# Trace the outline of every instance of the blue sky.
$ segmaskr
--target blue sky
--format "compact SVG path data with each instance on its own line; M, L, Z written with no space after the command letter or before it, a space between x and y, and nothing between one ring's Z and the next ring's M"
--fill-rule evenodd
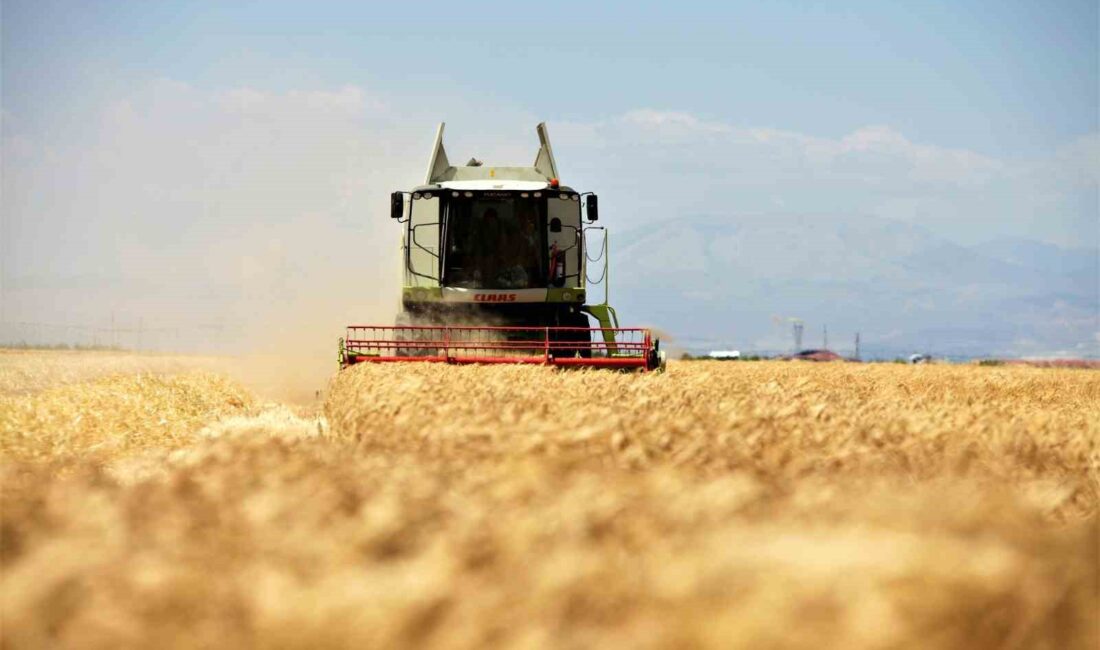
M592 118L644 107L673 109L747 126L775 126L819 136L840 136L866 124L889 124L914 140L1001 156L1027 156L1097 129L1097 5L1087 2L774 3L633 3L627 5L557 2L538 12L520 10L517 3L423 3L411 11L400 3L146 3L4 2L4 108L17 114L35 113L74 91L96 94L150 78L167 77L212 88L245 85L272 90L354 83L391 91L454 90L535 111L551 120ZM575 92L547 92L565 85Z
M215 313L244 294L261 301L300 286L301 292L370 265L388 269L393 250L313 262L336 241L362 252L396 236L384 218L387 192L420 182L436 122L446 120L451 159L525 164L535 153L534 124L547 120L565 182L600 193L605 224L622 231L680 216L739 214L854 214L911 222L965 246L1013 236L1096 250L1100 169L1098 14L1096 2L754 3L542 3L536 12L517 3L23 2L2 3L3 227L0 231L7 318L105 319L105 304L135 303L131 295L153 293L163 314Z

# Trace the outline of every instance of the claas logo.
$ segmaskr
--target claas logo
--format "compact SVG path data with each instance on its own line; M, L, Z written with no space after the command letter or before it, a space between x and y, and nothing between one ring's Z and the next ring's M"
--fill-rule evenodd
M479 302L515 302L517 298L517 294L513 293L509 294L489 294L479 293L474 295L474 301Z

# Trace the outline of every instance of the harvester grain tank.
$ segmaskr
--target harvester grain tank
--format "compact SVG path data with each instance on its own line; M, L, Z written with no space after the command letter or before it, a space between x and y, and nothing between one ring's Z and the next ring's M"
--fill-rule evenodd
M616 311L607 303L608 253L606 230L595 225L598 219L598 196L562 185L545 125L538 124L539 149L532 167L491 166L474 159L459 167L450 163L443 144L444 124L439 125L423 185L391 194L391 218L402 225L402 310L395 325L351 325L340 343L340 366L373 362L520 363L653 370L664 369L664 354L648 329L619 327ZM590 300L590 284L602 284L604 297L601 303ZM594 283L589 282L589 265L602 264L602 272Z

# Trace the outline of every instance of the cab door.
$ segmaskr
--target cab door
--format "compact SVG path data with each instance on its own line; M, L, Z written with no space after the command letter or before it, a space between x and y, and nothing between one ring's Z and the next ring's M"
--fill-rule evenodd
M558 195L550 195L547 200L548 245L551 251L557 251L564 263L563 276L557 281L562 283L557 286L578 287L583 285L580 275L582 267L581 220L579 195L569 192L563 192ZM551 269L551 286L555 286L555 278Z
M410 214L406 236L407 286L437 288L440 284L440 239L441 235L439 201L438 193L414 193L411 203Z

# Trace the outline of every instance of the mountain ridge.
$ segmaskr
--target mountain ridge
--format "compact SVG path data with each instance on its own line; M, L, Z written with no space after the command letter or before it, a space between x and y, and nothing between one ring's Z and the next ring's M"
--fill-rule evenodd
M791 348L788 318L800 318L807 323L807 342L824 324L846 339L861 331L865 350L893 354L917 350L944 355L1097 355L1097 278L1088 276L1089 253L1026 240L994 245L966 246L947 240L918 225L866 216L788 214L766 215L693 216L669 220L659 226L633 229L613 238L612 265L615 304L632 320L639 319L686 341L701 341L753 350L781 351ZM1042 257L1028 264L1030 250L1041 251Z

